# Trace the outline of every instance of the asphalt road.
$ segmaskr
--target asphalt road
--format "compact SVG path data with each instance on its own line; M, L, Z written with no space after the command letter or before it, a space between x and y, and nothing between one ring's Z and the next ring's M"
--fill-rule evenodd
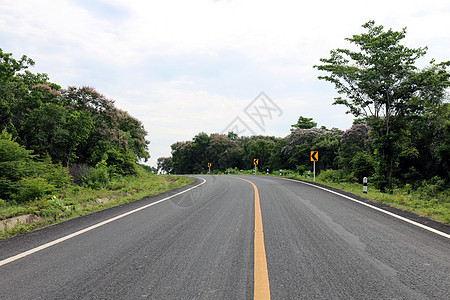
M393 299L448 299L450 294L450 239L323 190L300 183L272 177L246 176L198 176L207 180L201 186L166 200L163 199L182 190L111 209L0 242L0 299L253 299L256 277L254 272L257 265L264 266L259 260L255 263L254 254L260 246L256 242L255 218L261 217L270 295L272 299ZM255 211L255 193L251 184L238 178L247 179L255 184L259 193L260 212ZM59 239L66 239L36 252L36 247ZM5 260L29 250L34 253L12 260ZM78 231L101 222L105 224L82 233ZM107 221L116 216L122 216L114 221Z

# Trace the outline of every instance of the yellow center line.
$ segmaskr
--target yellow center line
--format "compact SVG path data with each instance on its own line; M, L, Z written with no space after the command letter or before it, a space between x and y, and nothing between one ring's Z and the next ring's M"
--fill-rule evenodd
M268 273L267 264L264 241L263 227L260 203L259 192L255 184L252 182L245 179L239 178L240 179L250 183L254 187L255 209L255 226L254 233L255 231L254 242L254 299L270 299L270 291Z

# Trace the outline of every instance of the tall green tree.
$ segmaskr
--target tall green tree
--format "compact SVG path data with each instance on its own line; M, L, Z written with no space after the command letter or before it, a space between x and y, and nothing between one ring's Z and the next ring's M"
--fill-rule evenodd
M249 137L242 137L239 141L242 148L242 167L245 169L252 169L254 159L258 159L258 163L257 167L261 170L265 170L271 167L270 160L273 151L275 146L276 138L272 136L253 136Z
M172 158L170 157L159 157L157 160L157 171L160 172L164 172L167 174L171 173L173 169L173 165Z
M237 142L226 135L220 134L210 134L210 141L206 151L208 158L208 162L212 164L214 170L224 171L228 168L239 168L241 165L242 157L241 153L241 148Z
M293 124L292 127L297 128L305 129L309 129L313 128L317 126L317 123L313 121L313 118L308 118L301 116L300 116L296 124Z
M373 129L375 149L379 163L377 170L380 187L390 186L395 168L399 161L399 154L402 148L401 141L408 116L422 114L428 109L441 105L446 95L446 88L450 86L448 67L450 62L436 63L433 59L428 67L420 70L415 66L417 60L426 54L427 48L409 48L401 44L406 35L406 27L400 31L384 30L383 26L376 26L374 21L369 21L362 26L367 32L345 39L355 46L358 50L342 49L335 49L330 52L331 57L319 59L324 64L313 66L319 70L329 72L328 76L319 76L319 79L328 81L334 84L339 94L345 96L335 98L334 104L345 105L350 113L356 117L365 119L368 125Z
M13 134L15 138L19 137L17 131L23 116L30 107L29 95L30 83L47 79L45 75L38 74L34 76L26 70L35 64L33 60L24 55L19 60L15 59L11 53L5 53L0 47L0 130L6 129ZM36 105L33 108L40 106ZM36 80L38 78L41 80Z

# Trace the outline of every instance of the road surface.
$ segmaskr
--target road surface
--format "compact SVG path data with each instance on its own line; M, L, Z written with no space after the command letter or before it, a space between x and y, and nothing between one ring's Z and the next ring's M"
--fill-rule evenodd
M435 233L327 191L301 183L273 177L251 176L196 176L200 179L193 185L173 192L104 211L0 242L0 299L248 299L268 297L272 299L393 299L448 299L450 292L450 240L447 235Z

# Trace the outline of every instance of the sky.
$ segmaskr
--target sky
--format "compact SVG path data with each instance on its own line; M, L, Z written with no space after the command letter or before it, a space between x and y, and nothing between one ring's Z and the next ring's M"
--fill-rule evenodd
M345 107L332 105L337 93L333 84L316 79L322 74L312 66L320 64L320 58L328 58L331 49L352 47L345 38L366 31L360 26L370 20L397 31L407 27L404 45L414 48L428 46L428 54L418 63L425 67L433 57L438 62L450 60L450 2L446 0L413 1L391 0L366 1L362 0L324 0L320 1L288 0L267 1L263 0L162 0L0 0L0 48L16 58L26 55L37 63L30 71L37 73L47 73L51 81L65 88L69 86L90 86L114 101L116 106L142 121L148 133L150 160L146 163L155 167L158 157L170 156L170 147L174 142L190 140L199 133L225 133L232 130L244 136L256 134L285 137L300 116L312 118L318 125L345 130L352 126L353 116L345 113Z

